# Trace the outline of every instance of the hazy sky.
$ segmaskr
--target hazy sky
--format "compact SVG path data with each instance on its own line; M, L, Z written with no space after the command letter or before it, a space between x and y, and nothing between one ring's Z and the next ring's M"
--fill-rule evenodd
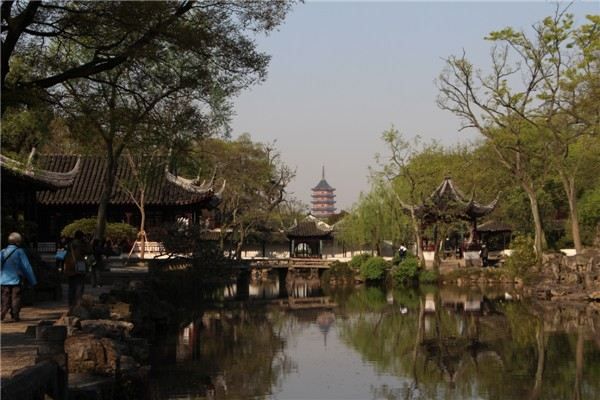
M287 164L297 169L297 175L289 190L307 204L310 200L310 189L320 180L321 166L325 164L327 181L337 189L338 208L348 208L356 201L360 192L368 190L368 166L375 166L374 155L386 151L380 139L381 133L392 125L410 136L419 134L425 138L436 138L446 145L475 138L475 133L458 132L459 120L449 112L440 110L436 105L437 90L434 81L444 66L442 58L464 51L477 66L488 66L490 43L483 40L487 33L508 26L526 29L533 23L554 12L555 3L492 2L378 2L309 2L295 7L279 30L266 37L256 38L259 48L272 56L267 81L244 92L235 100L236 116L233 121L234 136L247 131L256 141L271 142L275 140ZM572 4L571 9L579 23L587 14L600 14L600 1Z

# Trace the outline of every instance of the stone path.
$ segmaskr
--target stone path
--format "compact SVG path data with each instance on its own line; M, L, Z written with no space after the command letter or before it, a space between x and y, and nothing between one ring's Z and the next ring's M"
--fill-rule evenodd
M27 329L31 326L35 327L41 320L56 320L67 311L67 285L63 284L63 299L58 301L47 301L35 302L33 306L23 307L20 314L21 321L17 322L13 322L8 314L6 318L0 325L0 377L3 379L10 376L13 371L33 364L35 359L37 348L35 341L35 328ZM92 288L88 285L85 286L85 294L96 296L104 292L110 291L110 286L105 286L98 288Z

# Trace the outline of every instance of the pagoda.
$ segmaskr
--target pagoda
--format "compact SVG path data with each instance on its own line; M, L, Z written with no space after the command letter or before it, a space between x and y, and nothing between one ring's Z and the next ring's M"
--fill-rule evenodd
M320 218L326 218L334 214L336 209L335 206L335 193L334 195L335 188L331 187L325 179L325 171L323 165L322 174L322 178L319 182L312 190L312 201L311 214Z

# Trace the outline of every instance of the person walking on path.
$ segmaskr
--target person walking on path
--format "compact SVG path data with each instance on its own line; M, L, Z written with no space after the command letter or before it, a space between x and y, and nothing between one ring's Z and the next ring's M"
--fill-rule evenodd
M92 253L92 250L82 231L79 230L74 233L74 239L69 243L67 252L64 263L64 270L68 283L68 304L70 309L80 304L84 292L85 280L87 269L87 265L85 260L85 256Z
M1 251L1 270L0 275L1 297L1 320L4 321L6 314L10 311L13 321L20 321L19 315L21 306L21 301L22 277L25 277L29 283L33 286L37 285L37 280L27 256L24 250L20 248L23 239L19 233L13 232L8 237L8 246Z

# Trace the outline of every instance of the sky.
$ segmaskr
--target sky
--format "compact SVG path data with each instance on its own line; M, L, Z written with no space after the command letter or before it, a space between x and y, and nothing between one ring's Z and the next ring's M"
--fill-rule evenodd
M459 132L460 122L454 115L437 107L436 100L438 93L434 80L442 72L445 57L462 54L463 50L471 61L485 70L489 64L491 44L483 39L489 32L509 26L525 29L554 12L556 3L541 1L533 2L308 2L296 5L278 30L269 35L256 38L258 48L271 56L266 82L248 89L234 100L236 114L232 121L233 137L248 132L255 141L270 143L275 141L284 161L296 171L296 177L289 187L289 193L305 203L310 205L310 190L321 179L321 167L325 166L327 181L336 189L338 209L348 209L357 201L361 191L369 191L369 166L376 166L375 154L387 154L380 135L393 125L409 138L419 134L426 140L435 139L446 145L475 140L478 134L474 132ZM570 9L579 23L584 21L586 14L600 14L600 1L575 2Z

